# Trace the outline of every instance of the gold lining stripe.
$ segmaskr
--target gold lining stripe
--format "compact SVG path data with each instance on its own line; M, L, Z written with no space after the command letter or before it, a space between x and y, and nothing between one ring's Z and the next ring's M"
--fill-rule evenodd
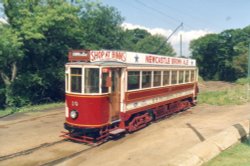
M68 121L65 122L71 125L79 126L84 127L85 126L86 127L87 126L98 127L106 125L110 124L109 123L105 123L98 125L90 125L84 124L82 125L68 122Z
M109 95L108 94L102 95L96 96L98 95L81 95L69 94L65 94L68 96L79 97L92 98L97 98L108 97Z

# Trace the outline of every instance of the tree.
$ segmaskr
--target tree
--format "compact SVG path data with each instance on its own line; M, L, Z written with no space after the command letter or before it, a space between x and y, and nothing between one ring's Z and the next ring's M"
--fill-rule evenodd
M70 48L79 48L82 38L78 35L81 34L80 24L80 20L78 16L80 9L78 6L74 6L63 0L52 1L48 0L46 1L42 0L24 1L20 2L18 1L6 0L4 2L5 12L13 31L18 33L23 42L23 49L22 49L24 56L19 62L21 66L17 77L11 86L12 92L16 97L14 105L20 106L29 103L38 103L52 101L62 100L64 95L64 65L67 60L67 53Z
M190 48L192 53L192 57L196 59L199 67L200 74L204 79L209 80L215 80L234 81L242 76L246 75L247 69L247 60L246 62L247 55L247 51L249 40L250 28L248 27L242 29L236 29L226 30L218 34L209 34L205 36L198 39L191 41Z
M123 37L124 41L123 39L122 49L125 50L136 51L136 44L140 41L149 36L151 36L151 34L147 31L142 29L136 28L137 29L129 30L124 30Z
M175 54L174 50L173 49L170 44L166 42L166 40L163 36L157 35L151 36L153 35L149 36L148 36L141 40L137 42L135 49L135 51L148 53L164 55L170 56L174 56Z
M64 99L64 66L67 61L67 54L70 49L127 49L131 51L137 51L172 55L173 51L172 47L160 36L152 36L147 31L138 29L129 31L125 31L121 26L123 19L118 11L114 7L105 6L100 3L91 2L83 0L78 1L58 0L24 0L20 1L10 0L0 0L3 4L5 14L8 19L9 27L1 29L1 41L0 45L3 49L4 53L1 54L0 65L0 83L5 82L4 86L0 85L0 95L4 95L8 98L2 97L10 106L18 106L48 102L61 101Z
M123 20L123 19L120 14L115 8L107 6L105 6L99 3L95 4L90 3L90 4L87 3L81 11L80 15L81 23L81 27L83 38L84 39L81 44L82 48L93 49L121 49L122 45L122 40L123 40L122 36L123 32L121 26L120 26Z
M25 0L21 1L7 0L3 0L5 14L8 18L9 24L15 35L17 33L23 44L21 49L23 56L18 62L20 65L16 78L12 83L10 87L12 94L15 94L15 98L12 103L16 106L21 106L25 104L32 104L62 100L64 97L64 65L67 61L67 54L69 49L120 49L122 44L122 29L120 26L122 18L114 8L102 5L98 3L93 3L82 1L78 1L71 4L66 0Z
M22 49L23 43L17 32L16 32L11 28L7 25L0 25L0 35L1 33L0 42L0 76L4 84L5 92L5 97L3 97L7 100L4 102L8 105L12 105L12 100L13 96L10 88L12 84L15 80L17 75L18 69L18 67L22 64L19 64L20 60L22 60L24 54L23 53ZM3 89L1 91L2 95L3 93ZM0 87L1 88L3 88L4 87Z

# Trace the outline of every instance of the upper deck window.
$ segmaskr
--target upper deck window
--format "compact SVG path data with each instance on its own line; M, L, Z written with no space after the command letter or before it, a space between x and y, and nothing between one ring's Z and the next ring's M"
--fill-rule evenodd
M128 90L139 89L140 81L140 72L138 71L128 71L128 83L127 88Z
M71 92L81 93L82 83L82 69L80 68L71 68L71 87L70 85L71 89Z
M99 93L99 68L85 68L85 74L84 72L85 76L84 87L84 92L87 93Z

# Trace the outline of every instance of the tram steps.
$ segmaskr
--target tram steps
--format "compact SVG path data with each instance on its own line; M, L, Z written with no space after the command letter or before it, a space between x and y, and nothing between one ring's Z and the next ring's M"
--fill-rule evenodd
M122 134L126 132L126 129L118 128L109 132L111 136L114 136Z

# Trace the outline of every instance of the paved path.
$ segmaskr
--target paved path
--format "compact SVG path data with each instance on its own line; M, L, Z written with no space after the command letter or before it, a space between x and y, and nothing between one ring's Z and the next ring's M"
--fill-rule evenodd
M244 119L250 118L250 104L239 106L222 106L224 107L215 106L201 105L165 120L155 123L140 131L130 135L123 139L122 140L110 142L90 151L89 153L85 153L58 165L77 165L100 166L98 165L107 166L115 165L124 166L136 166L140 165L147 166L156 166L167 165L169 160L175 156L201 142L232 125Z
M98 147L91 149L76 156L60 164L61 165L82 165L95 166L100 165L104 166L115 165L123 166L134 165L166 165L169 160L181 152L203 141L230 126L244 119L250 119L250 104L238 106L219 106L199 105L191 109L161 121L154 123L143 129L132 134L127 134L126 137L116 141L110 141ZM67 155L86 149L86 145L70 142L57 143L47 148L45 144L52 144L61 140L59 136L63 129L64 115L64 108L49 111L34 113L29 113L12 115L8 117L0 119L0 165L37 165L46 163ZM1 160L1 157L32 149L37 148L26 154L15 157L10 157L9 159Z

